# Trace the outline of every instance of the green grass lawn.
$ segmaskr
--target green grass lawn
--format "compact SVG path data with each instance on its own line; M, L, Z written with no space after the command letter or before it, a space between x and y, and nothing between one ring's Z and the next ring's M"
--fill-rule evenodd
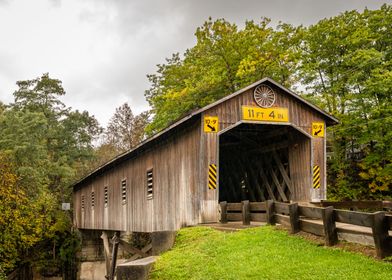
M288 235L285 231L277 230L269 226L248 229L233 233L226 233L205 227L199 227L185 228L179 231L174 248L159 257L151 274L151 279L319 279L383 279L381 280L392 279L392 263L381 262L359 254L347 252L340 249L323 247L310 242L298 236Z

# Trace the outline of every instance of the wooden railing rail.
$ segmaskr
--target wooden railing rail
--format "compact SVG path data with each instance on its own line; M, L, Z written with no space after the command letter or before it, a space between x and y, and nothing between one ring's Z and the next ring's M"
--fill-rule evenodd
M338 241L338 234L339 229L336 226L336 222L371 228L377 254L378 258L384 258L388 256L392 256L392 236L389 235L389 230L392 230L392 216L382 211L371 213L336 209L332 206L322 207L317 207L301 206L296 203L285 203L268 200L264 202L255 202L243 201L239 203L220 202L221 218L221 222L225 223L229 221L242 221L246 226L253 221L267 222L269 224L273 224L278 223L289 228L291 233L295 233L301 230L307 232L324 237L327 246L334 246Z
M239 203L227 203L226 201L220 202L220 211L221 215L220 220L221 223L226 223L230 221L242 221L246 225L250 224L251 221L262 222L267 222L267 202L250 202L246 200Z
M322 201L318 203L314 203L315 205L323 207L332 206L337 209L347 209L355 211L360 210L371 210L380 211L384 210L388 211L392 211L392 201L378 201L362 200L360 201L342 201L338 202L332 201Z

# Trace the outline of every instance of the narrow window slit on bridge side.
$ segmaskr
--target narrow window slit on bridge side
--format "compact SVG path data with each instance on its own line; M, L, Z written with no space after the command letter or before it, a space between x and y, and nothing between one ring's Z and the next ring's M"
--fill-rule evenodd
M153 197L153 169L151 169L147 171L147 199L152 199Z

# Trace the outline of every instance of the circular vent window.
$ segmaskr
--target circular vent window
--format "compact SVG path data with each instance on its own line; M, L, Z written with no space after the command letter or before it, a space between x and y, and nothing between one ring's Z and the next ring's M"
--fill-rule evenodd
M256 102L260 107L267 108L271 107L275 102L275 92L268 86L264 85L260 85L256 87L254 91L254 98Z

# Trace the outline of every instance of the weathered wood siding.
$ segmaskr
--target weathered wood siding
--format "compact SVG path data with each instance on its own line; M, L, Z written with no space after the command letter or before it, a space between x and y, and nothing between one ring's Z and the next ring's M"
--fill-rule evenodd
M290 199L294 201L309 201L312 199L311 194L312 175L311 168L311 143L310 139L303 135L296 134L298 135L294 135L289 146L289 161L290 175L291 181L293 185L293 192Z
M79 228L145 232L169 230L175 230L186 225L193 225L199 223L199 196L198 179L200 132L199 121L190 128L170 137L144 153L117 166L95 178L89 183L84 185L74 193L75 224ZM153 168L153 199L147 200L146 171ZM123 204L121 190L121 182L123 178L127 180L126 190L127 194L127 201ZM104 187L108 186L108 206L104 205ZM94 190L95 206L91 205L91 194ZM84 210L81 209L81 199L84 195Z

